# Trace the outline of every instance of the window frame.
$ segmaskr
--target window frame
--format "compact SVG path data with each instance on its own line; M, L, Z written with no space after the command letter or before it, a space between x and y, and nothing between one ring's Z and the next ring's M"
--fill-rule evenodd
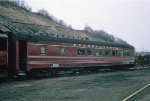
M60 47L60 52L61 54L65 54L65 48L64 47ZM63 51L62 52L62 50L63 50Z
M87 57L88 56L94 56L94 49L92 48L87 48ZM91 53L92 54L88 54L90 51Z
M123 56L123 50L117 50L117 56ZM121 54L120 55L118 54L120 51Z
M117 56L117 50L112 50L112 57L113 56ZM113 53L114 51L115 53L114 55Z
M99 57L99 56L102 56L102 49L96 49L96 51L95 51L95 56ZM97 52L99 52L101 54L97 55ZM99 51L98 51L99 50Z
M110 56L110 51L111 53L110 49L105 49L105 56L109 56ZM106 52L107 51L109 51L109 54L107 55Z
M79 53L76 53L80 56L85 56L86 54L85 53L85 49L83 48L78 48L77 51ZM81 49L84 54L79 54L80 52Z
M7 51L7 42L8 44L7 38L1 38L0 36L0 51Z
M46 55L46 45L41 45L40 48L40 55Z

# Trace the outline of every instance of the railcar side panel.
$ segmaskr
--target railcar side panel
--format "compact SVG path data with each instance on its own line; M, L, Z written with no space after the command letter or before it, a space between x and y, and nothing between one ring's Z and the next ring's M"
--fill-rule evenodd
M95 53L97 48L76 46L71 45L67 46L69 44L59 44L57 43L56 45L48 43L49 44L37 43L28 43L28 63L27 61L28 68L27 68L29 71L33 69L44 68L64 68L81 67L96 66L115 65L120 64L118 65L125 64L129 64L134 62L134 58L129 56L112 56L112 50L114 49L110 49L110 54L109 56L105 56L105 51L104 47L103 49L99 48L102 50L102 56L96 56L96 54ZM94 53L92 56L87 55L87 50L84 55L80 56L79 54L78 56L78 49L81 48L82 48L86 50L89 48L92 48ZM41 47L45 47L45 52L44 54L42 53L41 55ZM63 49L61 51L61 48L65 48ZM124 50L122 49L121 49L119 50Z

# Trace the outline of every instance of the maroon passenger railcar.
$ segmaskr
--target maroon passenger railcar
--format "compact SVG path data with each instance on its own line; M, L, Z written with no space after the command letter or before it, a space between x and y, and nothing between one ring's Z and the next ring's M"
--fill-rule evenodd
M22 71L25 73L31 73L33 74L37 72L47 72L51 73L63 70L84 70L88 69L91 70L103 68L107 67L111 68L115 68L115 66L122 68L124 68L121 66L125 66L128 68L127 66L130 66L134 65L134 47L130 45L125 45L109 43L105 43L86 40L84 40L65 38L53 37L49 35L32 35L24 33L16 33L14 34L9 32L5 33L4 32L0 34L0 70L1 74L12 76L16 75L17 73L21 75Z
M7 68L7 35L1 34L0 35L0 77L7 74L6 73L5 71L8 71L6 70Z

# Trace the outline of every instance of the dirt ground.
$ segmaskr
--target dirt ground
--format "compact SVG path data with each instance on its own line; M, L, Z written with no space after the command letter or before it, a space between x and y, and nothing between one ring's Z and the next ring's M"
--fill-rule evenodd
M50 78L45 78L36 80L36 79L22 81L18 81L4 82L0 83L0 101L120 101L130 95L144 86L150 83L150 69L142 69L144 70L124 71L110 72L87 75L77 76L68 77ZM150 94L147 94L145 98L146 100L144 101L150 101L150 97L149 96ZM142 101L143 101L144 97L141 97Z

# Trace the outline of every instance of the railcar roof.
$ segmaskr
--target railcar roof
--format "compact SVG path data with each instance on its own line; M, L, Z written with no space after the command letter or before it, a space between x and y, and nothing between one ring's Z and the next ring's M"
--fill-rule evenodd
M0 33L0 38L7 38L7 35L3 34Z
M95 41L85 40L81 39L69 38L62 36L55 35L54 37L54 34L46 34L48 35L40 34L31 34L24 32L17 32L19 33L15 33L18 40L33 41L42 41L57 42L62 42L67 43L80 44L91 45L106 46L117 47L126 48L130 48L134 49L134 47L130 45L126 44L118 44L107 42L101 42Z

